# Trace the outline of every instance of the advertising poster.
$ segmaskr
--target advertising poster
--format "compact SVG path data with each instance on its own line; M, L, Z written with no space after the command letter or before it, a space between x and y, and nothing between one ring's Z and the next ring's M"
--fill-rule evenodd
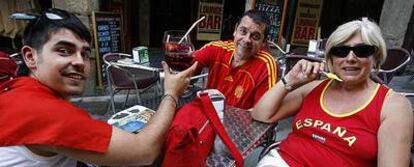
M197 33L197 40L202 40L206 41L219 40L221 36L222 23L223 19L224 1L225 0L200 0L199 5L198 18L205 16L206 18L198 24Z
M308 45L309 40L318 38L317 37L318 29L320 18L322 8L323 0L298 0L297 8L291 42L293 45L306 46Z

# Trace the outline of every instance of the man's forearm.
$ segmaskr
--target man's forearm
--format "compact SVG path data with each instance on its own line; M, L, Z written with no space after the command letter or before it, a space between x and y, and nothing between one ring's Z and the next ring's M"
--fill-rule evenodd
M148 146L151 146L152 154L155 158L157 157L161 149L165 139L166 139L166 133L168 130L175 114L176 106L176 100L174 100L178 98L171 96L164 96L161 102L157 111L148 123L146 127L140 132L145 139L143 139L147 142L141 144L148 144Z

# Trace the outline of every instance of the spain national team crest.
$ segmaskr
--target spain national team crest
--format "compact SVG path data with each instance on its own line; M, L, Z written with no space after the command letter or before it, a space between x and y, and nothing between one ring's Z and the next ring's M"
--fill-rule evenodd
M244 91L243 87L239 85L240 86L237 86L234 92L234 96L237 98L241 98L244 92Z
M225 77L224 80L227 81L233 82L233 79L231 75L229 75Z

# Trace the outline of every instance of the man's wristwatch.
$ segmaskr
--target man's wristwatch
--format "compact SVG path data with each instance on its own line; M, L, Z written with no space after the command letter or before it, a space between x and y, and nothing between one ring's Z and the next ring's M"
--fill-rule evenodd
M287 83L287 82L284 77L282 79L281 77L282 84L283 82L284 88L288 91L294 90L293 89L293 87Z

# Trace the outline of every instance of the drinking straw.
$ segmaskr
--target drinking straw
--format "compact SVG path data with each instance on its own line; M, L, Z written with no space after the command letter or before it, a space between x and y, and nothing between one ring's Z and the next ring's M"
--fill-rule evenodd
M205 16L202 17L192 24L192 25L187 31L183 37L182 37L178 43L179 44L181 44L184 39L191 31L198 23L205 19Z

